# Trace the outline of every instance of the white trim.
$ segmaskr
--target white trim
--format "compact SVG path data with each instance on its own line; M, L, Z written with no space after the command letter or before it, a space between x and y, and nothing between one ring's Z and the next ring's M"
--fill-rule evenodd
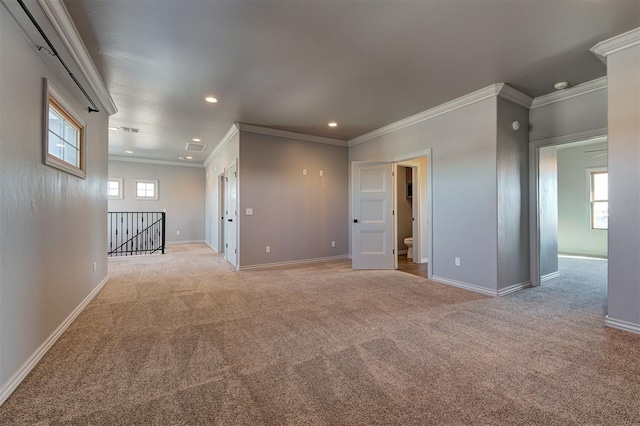
M216 145L211 153L204 162L204 166L208 167L214 159L228 144L231 140L239 131L237 124L233 123L230 127L226 133L220 141Z
M244 123L238 123L239 130L245 132L260 134L279 137L299 140L317 143L327 144L347 147L347 141L339 139L329 138L282 130L270 128Z
M166 241L166 244L167 246L172 245L189 244L200 243L207 243L203 240L181 240L179 241Z
M601 90L606 90L608 81L606 76L605 76L563 90L536 97L531 104L531 109L535 109L544 106L576 97Z
M132 199L136 200L140 200L155 201L159 200L159 181L157 180L151 179L133 178L134 184L133 189L134 193ZM138 196L138 183L149 184L153 184L154 192L154 196Z
M276 267L288 266L324 262L347 259L350 256L346 255L340 255L334 256L327 257L306 259L291 261L277 262L273 263L252 265L245 266L241 266L237 269L242 271L249 270L262 269Z
M435 282L461 288L483 294L491 296L497 296L497 291L473 284L463 282L434 275L431 280Z
M598 43L590 49L590 52L597 56L600 60L606 64L608 56L623 50L640 44L640 27L616 36Z
M615 328L621 330L640 334L640 324L637 324L612 318L606 315L605 320L605 325L609 327Z
M530 145L535 145L537 147L566 144L566 143L581 142L585 142L594 143L607 141L607 128L602 128L581 132L539 140L530 141Z
M209 242L205 240L206 241L203 241L214 253L219 254L220 254Z
M111 155L108 157L109 161L116 161L136 163L149 164L163 165L172 166L187 167L198 168L204 168L204 164L195 163L191 163L179 162L163 160L150 159L134 157L130 157L114 156Z
M422 122L454 111L471 105L484 100L499 96L526 108L531 104L532 98L503 83L491 85L445 103L414 115L390 124L373 131L349 140L347 145L350 147L379 137Z
M124 199L124 178L120 177L108 177L107 197L111 200L120 200ZM111 181L118 182L118 195L114 196L109 195L109 184Z
M533 98L504 83L500 83L496 85L497 87L497 96L529 110L533 102Z
M540 283L542 283L560 277L560 272L558 271L557 271L541 276L540 279Z
M59 338L70 325L109 280L109 275L107 275L89 294L71 313L49 336L24 363L0 388L0 406L4 403L37 364L51 347Z
M513 293L517 291L531 287L531 281L527 281L525 282L511 285L502 289L498 290L495 294L500 297L509 294Z
M113 115L118 111L116 106L109 93L107 88L75 26L62 0L37 0L58 34L72 58L79 68L81 73L87 81L90 87L95 94L99 103L103 106L108 115Z

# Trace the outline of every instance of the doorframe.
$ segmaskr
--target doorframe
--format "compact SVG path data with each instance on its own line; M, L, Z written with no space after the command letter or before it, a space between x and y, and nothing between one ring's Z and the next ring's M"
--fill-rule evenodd
M240 237L239 239L240 231L240 189L240 183L239 162L237 158L236 158L225 168L223 174L226 176L229 169L235 166L236 174L235 178L236 188L236 233L235 237L236 261L235 265L229 262L225 246L225 260L233 265L236 270L240 270L240 249L239 245ZM228 182L225 181L225 191L224 195L225 199L225 208L228 208ZM227 238L228 234L225 227L225 238ZM225 215L225 219L227 219L227 215ZM226 227L226 220L225 225Z
M407 162L421 158L426 156L427 169L426 173L427 181L427 222L426 227L427 233L427 247L422 247L419 237L417 242L414 236L414 251L418 250L419 260L427 258L427 278L430 279L433 274L433 198L432 148L429 148L425 150L391 158L394 173L393 184L394 189L393 193L394 211L397 212L397 169L398 163ZM417 171L416 175L412 180L418 183L418 191L413 188L413 195L418 194L417 201L414 197L414 201L421 203L420 189L424 172L420 167L416 167ZM397 255L398 251L397 242L397 215L393 215L394 222L393 227L394 231L395 257L395 269L398 269ZM425 225L423 225L419 214L416 226L419 235L421 236ZM418 208L419 212L422 209Z
M225 174L224 169L221 174L217 176L218 194L218 208L216 220L218 228L218 253L221 253L226 260L226 253L224 245L225 231L225 224L224 220L225 216L226 190L225 181Z
M540 285L540 236L539 173L539 153L541 148L561 145L578 142L606 142L608 139L607 128L586 132L576 133L563 136L534 141L529 142L529 213L530 235L530 278L531 286L535 287Z

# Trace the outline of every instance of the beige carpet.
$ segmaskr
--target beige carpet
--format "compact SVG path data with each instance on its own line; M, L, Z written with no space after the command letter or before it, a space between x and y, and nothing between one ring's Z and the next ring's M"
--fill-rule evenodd
M640 336L602 327L606 294L601 263L579 264L561 258L565 268L572 269L574 276L501 298L490 298L395 271L352 271L347 261L238 273L203 245L174 246L167 255L110 260L111 280L0 409L0 424L209 424L324 424L328 425L421 424L602 424L617 425L640 424Z

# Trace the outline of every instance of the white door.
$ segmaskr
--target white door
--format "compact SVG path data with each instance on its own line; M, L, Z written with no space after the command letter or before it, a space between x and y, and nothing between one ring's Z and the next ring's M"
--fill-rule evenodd
M226 221L225 238L225 257L233 266L237 266L237 216L237 167L235 163L225 170L226 196L226 200L225 207L226 213L224 216Z
M393 210L393 179L391 163L353 163L352 170L352 206L353 212L352 235L352 257L354 269L394 269Z

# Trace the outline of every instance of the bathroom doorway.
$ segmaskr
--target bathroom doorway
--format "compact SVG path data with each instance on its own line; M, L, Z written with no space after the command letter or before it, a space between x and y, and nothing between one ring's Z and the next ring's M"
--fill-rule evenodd
M428 209L429 205L428 180L428 156L423 156L397 162L394 166L395 185L394 214L396 269L409 273L427 278L428 274L429 240L429 222Z

